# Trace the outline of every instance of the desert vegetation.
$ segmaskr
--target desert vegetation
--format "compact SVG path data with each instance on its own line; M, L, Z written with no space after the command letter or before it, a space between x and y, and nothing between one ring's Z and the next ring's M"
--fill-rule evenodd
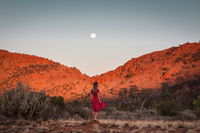
M116 99L110 100L107 101L108 106L105 110L105 111L113 113L113 112L118 111L126 111L134 113L132 115L137 112L138 117L139 116L153 116L159 119L159 116L163 116L178 120L180 119L189 120L195 120L199 119L199 99L200 91L199 84L200 84L198 80L189 80L191 81L184 82L171 86L166 82L161 83L161 88L157 88L151 89L153 88L139 90L136 85L132 85L128 86L131 88L121 88ZM142 112L146 112L145 114ZM128 118L131 119L131 117Z
M54 119L59 117L61 116L58 116L62 114L61 109L62 111L61 104L62 106L61 101L65 101L62 99L60 99L56 97L52 97L46 96L44 91L36 92L31 91L31 88L23 86L21 83L18 83L16 88L3 92L0 97L0 112L1 114L7 116L5 117L20 119L35 120L40 119L42 120L51 119L49 118ZM56 116L54 115L57 114Z
M84 106L81 102L77 101L68 102L64 102L64 98L60 96L51 96L51 97L45 94L45 91L34 92L31 88L20 83L18 83L16 88L11 89L2 93L0 97L0 111L1 115L3 115L9 118L21 119L30 120L40 120L57 119L73 117L79 117L84 119L88 119L89 118L88 114L90 114L88 112L84 110Z
M45 94L45 91L33 92L31 88L20 83L18 83L16 88L11 89L2 93L0 97L0 130L3 132L109 132L175 132L199 132L199 120L200 98L197 92L199 88L194 92L190 90L180 94L178 87L179 88L184 88L179 85L175 86L170 86L164 82L159 90L154 90L150 89L138 90L136 85L131 85L129 89L123 87L119 93L119 97L120 98L106 101L107 107L99 113L99 121L91 121L91 106L89 100L78 99L74 101L64 101L64 98L60 96L49 96ZM195 89L196 85L199 84L198 81L192 81L181 84L181 86L186 86L186 84L191 88ZM186 102L184 98L188 99Z

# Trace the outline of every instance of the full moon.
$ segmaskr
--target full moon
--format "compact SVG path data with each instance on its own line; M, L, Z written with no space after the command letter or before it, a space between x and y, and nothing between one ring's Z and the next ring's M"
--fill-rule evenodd
M91 39L95 39L96 38L96 34L95 33L91 33L90 35Z

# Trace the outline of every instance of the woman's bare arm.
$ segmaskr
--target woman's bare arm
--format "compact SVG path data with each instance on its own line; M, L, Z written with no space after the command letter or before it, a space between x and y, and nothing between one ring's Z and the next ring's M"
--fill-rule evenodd
M85 98L84 101L86 101L86 99L90 96L90 92Z

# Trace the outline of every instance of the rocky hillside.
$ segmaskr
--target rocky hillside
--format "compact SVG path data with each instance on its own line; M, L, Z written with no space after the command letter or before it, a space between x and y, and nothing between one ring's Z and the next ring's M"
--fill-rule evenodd
M153 52L142 56L138 58L134 58L130 60L122 66L120 66L116 69L108 72L101 75L92 77L92 81L99 81L101 84L100 88L104 91L101 92L107 97L112 96L116 96L121 88L127 88L136 87L139 89L152 89L160 87L161 83L166 82L170 85L180 84L187 81L192 80L200 80L200 43L187 43L176 47L172 47L168 49L160 51Z
M78 69L74 68L70 68L55 62L51 61L47 59L35 56L23 54L13 53L4 50L0 50L0 90L1 92L7 89L14 88L18 82L20 82L25 85L30 87L37 91L45 90L45 91L48 95L55 96L55 95L60 96L64 96L66 100L78 98L82 96L82 94L86 93L91 86L89 81L89 77L85 75L82 74Z
M122 66L120 66L114 70L108 72L98 76L90 77L83 75L80 71L75 68L71 68L49 60L44 58L39 57L30 55L14 53L9 52L4 50L0 50L0 92L12 88L16 86L17 82L21 82L25 85L29 86L36 91L44 90L49 95L53 96L57 95L62 96L67 100L72 100L78 98L84 97L90 90L92 86L91 82L96 81L100 81L100 89L101 95L105 98L113 98L117 96L120 89L125 88L137 87L139 89L154 89L160 87L161 83L166 82L172 85L180 84L183 82L191 80L199 80L200 74L200 43L187 43L177 47L173 47L165 50L153 52L130 60Z

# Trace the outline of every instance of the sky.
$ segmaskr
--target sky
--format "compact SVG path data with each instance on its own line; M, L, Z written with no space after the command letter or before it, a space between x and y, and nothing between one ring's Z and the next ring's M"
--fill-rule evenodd
M48 58L65 65L69 67L76 67L84 74L91 76L109 71L115 69L129 60L157 50L161 50L187 42L200 42L200 0L0 0L0 49L4 49L12 52L23 53ZM90 38L90 33L95 33L97 38L93 39Z

